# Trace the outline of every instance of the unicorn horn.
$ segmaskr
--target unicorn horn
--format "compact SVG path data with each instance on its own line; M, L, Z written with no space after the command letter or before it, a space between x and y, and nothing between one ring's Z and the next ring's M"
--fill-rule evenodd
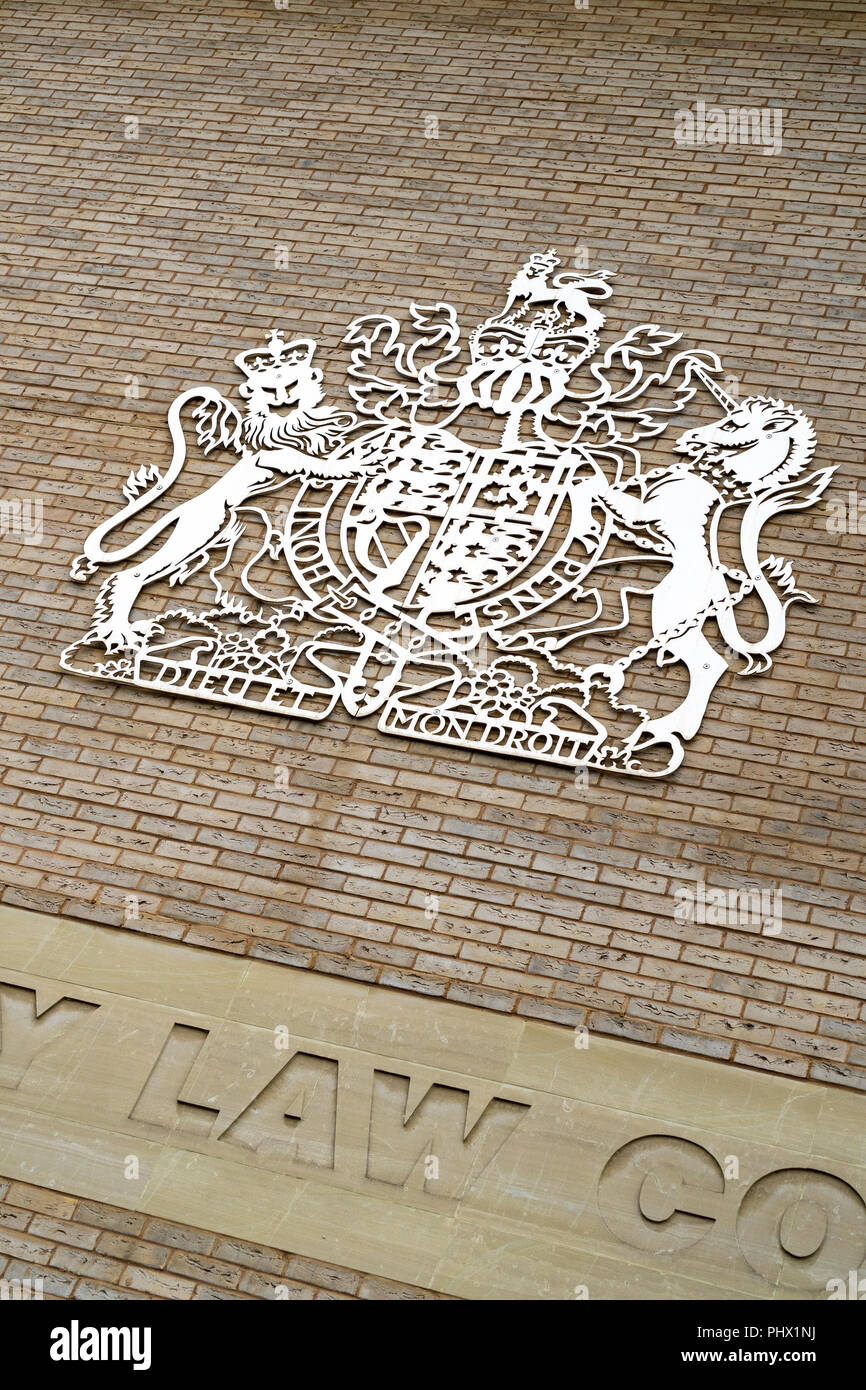
M691 376L697 378L724 409L728 413L734 413L739 407L739 403L722 388L706 371L701 364L693 359L691 367Z

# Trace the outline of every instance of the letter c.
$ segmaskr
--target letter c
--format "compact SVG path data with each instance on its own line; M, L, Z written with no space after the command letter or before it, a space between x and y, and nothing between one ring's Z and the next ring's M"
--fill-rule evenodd
M605 1166L598 1184L598 1205L603 1220L613 1235L630 1246L659 1254L680 1252L700 1241L714 1224L720 1213L725 1184L723 1171L711 1154L700 1145L672 1136L644 1136L628 1143L616 1151Z

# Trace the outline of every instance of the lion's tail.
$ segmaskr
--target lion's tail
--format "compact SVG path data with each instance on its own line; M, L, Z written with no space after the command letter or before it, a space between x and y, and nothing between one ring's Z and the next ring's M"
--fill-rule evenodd
M169 521L169 516L162 516L140 536L121 549L110 551L103 548L103 542L110 533L134 517L166 492L179 476L186 458L186 442L180 416L181 409L193 398L201 398L218 410L227 405L219 393L210 387L196 387L176 397L169 409L167 419L173 445L172 459L165 475L154 469L141 468L137 474L131 474L123 491L129 503L124 509L95 529L85 541L82 555L77 557L71 568L71 578L83 582L101 565L122 563L141 551L164 530ZM141 493L140 488L149 479L154 485Z

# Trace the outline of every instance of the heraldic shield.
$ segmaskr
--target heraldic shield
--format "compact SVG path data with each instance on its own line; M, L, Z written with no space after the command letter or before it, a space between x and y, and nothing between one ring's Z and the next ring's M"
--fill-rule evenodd
M387 314L358 318L347 332L349 412L327 406L314 341L271 332L267 346L238 354L240 410L209 385L186 390L168 409L173 456L165 472L144 465L127 478L122 510L93 530L71 572L81 582L106 567L89 630L62 655L62 666L80 674L304 719L323 720L340 704L354 717L375 716L383 733L553 763L655 778L674 771L701 723L714 687L733 665L740 675L765 672L785 634L787 608L814 600L798 588L788 561L761 552L761 528L776 513L809 508L828 486L833 469L812 469L815 430L800 410L766 396L734 399L713 352L677 350L681 335L645 323L602 347L610 275L563 269L553 251L532 256L513 279L504 306L463 340L450 304L412 305L407 325ZM159 504L187 464L191 445L216 476L199 494L170 508ZM148 525L130 542L106 549L108 535L140 515ZM737 608L749 599L748 636Z

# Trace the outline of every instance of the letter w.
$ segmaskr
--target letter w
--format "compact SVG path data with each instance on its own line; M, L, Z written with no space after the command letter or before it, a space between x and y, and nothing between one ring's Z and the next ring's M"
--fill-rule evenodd
M531 1107L494 1097L470 1120L470 1092L441 1084L431 1085L424 1095L410 1104L410 1077L377 1070L374 1074L367 1177L405 1187L410 1182L427 1193L453 1198L460 1196L470 1180L476 1181ZM425 1160L432 1157L439 1161L429 1169L433 1176L425 1175Z

